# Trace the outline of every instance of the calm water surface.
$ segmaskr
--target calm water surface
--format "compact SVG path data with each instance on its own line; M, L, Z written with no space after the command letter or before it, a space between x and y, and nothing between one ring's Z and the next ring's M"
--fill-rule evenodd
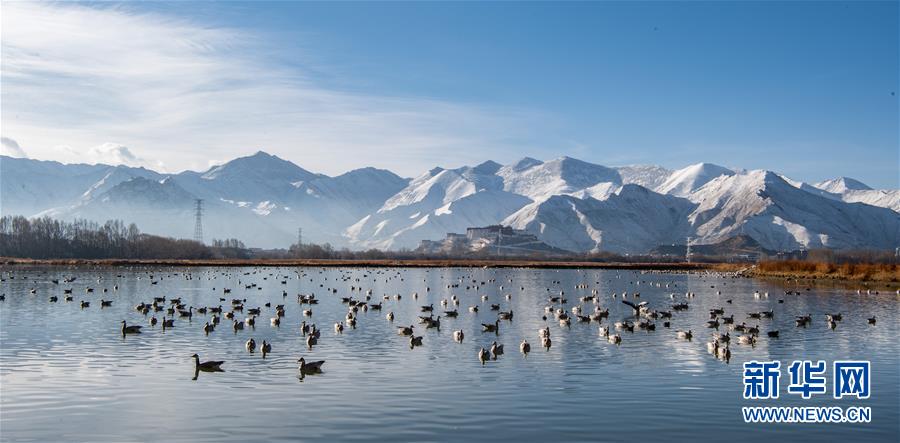
M900 361L897 294L861 295L847 289L815 289L786 297L784 288L760 281L712 276L657 274L608 270L283 268L132 268L6 267L0 291L7 296L0 304L0 438L4 441L214 441L307 440L473 441L499 437L524 441L663 439L682 442L704 438L757 442L765 438L796 441L897 441L900 430ZM784 367L795 359L827 360L829 367L835 359L872 360L872 394L870 400L831 399L829 393L804 401L786 392L787 371L783 369L780 399L754 402L742 399L742 361L781 360ZM680 302L688 290L696 293L687 311L675 313L668 330L657 320L657 331L623 332L621 346L612 345L598 336L598 324L573 323L569 329L542 318L549 297L565 290L567 311L594 288L600 292L599 306L611 309L608 324L631 316L631 310L611 294L637 293L655 309L668 309L674 292ZM182 299L187 306L229 306L231 298L247 298L246 308L263 307L255 328L234 333L226 319L207 337L202 329L209 316L195 314L192 321L178 318L174 329L152 328L134 306L161 296ZM873 422L866 424L775 425L743 423L740 406L872 406ZM764 333L755 347L734 344L729 364L706 353L708 309L722 306L740 322L750 312L774 309L774 319L757 321ZM425 344L412 350L395 326L416 324L420 305L434 304L436 315L443 310L439 302L455 294L461 299L459 318L442 318L441 330L415 328ZM332 326L348 312L340 297L365 298L365 292L351 292L352 285L372 290L372 304L399 293L403 299L384 301L384 311L359 312L357 328L337 336ZM495 303L515 313L513 322L501 322L499 335L481 332L481 324L497 319L488 306ZM205 360L226 360L223 373L202 373L193 381L193 352ZM298 326L304 318L323 329L319 344L308 351ZM506 346L506 354L481 365L476 353L495 339ZM296 359L325 360L324 373L298 378ZM273 352L264 359L243 349L248 337L272 342ZM122 320L145 327L143 334L121 337ZM276 304L286 304L286 314L279 328L269 325ZM542 350L537 330L549 324L553 346ZM834 331L827 328L823 314L840 312L845 316ZM810 328L794 327L794 315L813 314ZM316 294L319 305L298 305L296 294ZM678 340L676 329L693 329L694 341ZM526 358L517 349L524 337L534 349ZM74 302L63 302L63 288L73 288ZM451 340L456 328L467 334L462 344ZM779 339L766 338L765 330L780 329ZM114 300L111 307L100 308L100 299ZM482 307L476 315L467 310L472 304ZM754 297L755 291L770 292L770 297ZM90 308L80 309L81 299L91 301ZM310 319L301 314L309 307L314 312ZM876 315L876 327L865 321ZM393 324L384 316L393 310Z

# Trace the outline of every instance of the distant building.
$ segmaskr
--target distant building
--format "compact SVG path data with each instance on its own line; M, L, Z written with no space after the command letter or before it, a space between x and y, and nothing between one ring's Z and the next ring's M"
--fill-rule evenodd
M466 234L448 233L443 240L422 240L417 250L422 253L431 254L451 254L484 253L494 255L503 255L514 256L539 254L552 255L566 255L570 252L545 244L536 236L526 231L514 229L508 226L493 225L484 227L471 227L466 229Z

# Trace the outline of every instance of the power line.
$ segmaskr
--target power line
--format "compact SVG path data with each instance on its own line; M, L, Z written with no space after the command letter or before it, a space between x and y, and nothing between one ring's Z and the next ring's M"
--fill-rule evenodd
M203 243L202 214L203 209L202 206L203 199L195 199L195 219L194 236L194 240L200 243Z

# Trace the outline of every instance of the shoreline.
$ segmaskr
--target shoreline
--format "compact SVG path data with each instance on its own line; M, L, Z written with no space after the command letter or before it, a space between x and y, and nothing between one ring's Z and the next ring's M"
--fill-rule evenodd
M615 269L671 271L721 270L721 263L611 262L527 260L517 259L504 260L500 259L183 259L27 259L2 257L0 264L18 266L36 265L79 266L171 266L216 267L252 266L271 267L286 266L309 267L393 267L416 268L462 267L564 269ZM734 266L734 271L750 266Z
M747 263L605 262L579 261L553 261L512 259L508 260L498 259L31 259L0 257L0 264L10 266L88 266L111 267L148 266L221 267L347 267L398 268L439 268L443 267L462 268L522 268L545 269L595 269L638 270L672 272L710 272L733 273L740 277L767 279L787 282L821 284L849 284L876 285L889 288L900 288L900 274L887 279L846 278L838 275L829 275L816 272L774 272L760 270L756 265Z

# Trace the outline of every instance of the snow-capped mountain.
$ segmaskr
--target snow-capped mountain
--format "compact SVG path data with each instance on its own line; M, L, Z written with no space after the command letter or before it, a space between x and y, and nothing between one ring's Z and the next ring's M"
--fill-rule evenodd
M476 166L448 169L437 167L409 180L385 170L362 168L333 177L309 171L276 156L258 152L200 172L190 171L168 175L141 168L101 165L72 165L0 156L0 214L47 215L63 219L86 218L102 222L114 218L136 223L146 232L188 238L193 235L195 199L203 199L203 228L206 239L235 237L254 247L286 247L295 242L298 228L302 228L304 240L342 247L400 249L417 247L420 241L444 238L448 232L464 232L468 227L502 224L526 230L553 247L574 251L647 252L662 244L683 244L688 236L697 244L709 244L743 235L772 250L825 247L890 249L900 245L900 190L875 190L856 180L843 177L810 185L770 171L744 171L701 162L675 171L656 166L606 167L567 157L544 161L527 157L506 166L489 160Z
M792 250L800 247L813 248L823 247L838 248L889 248L900 243L900 214L889 209L831 199L807 192L792 185L777 174L768 171L759 170L727 176L719 176L687 197L699 205L689 217L698 238L704 243L713 243L741 234L749 235L766 248L777 250Z
M589 197L582 199L571 196L558 195L541 202L535 202L526 206L503 221L502 224L531 232L550 245L572 251L603 251L623 253L636 252L645 252L661 244L681 241L692 232L688 217L695 205L688 200L679 197L655 193L637 184L626 184L602 200Z
M690 194L703 186L707 183L721 176L730 176L736 173L728 168L708 163L698 163L672 172L663 183L656 187L656 191L663 194L670 194L678 196L686 196Z
M872 190L872 188L857 180L846 177L841 177L827 180L814 184L815 187L831 193L840 194L850 191L861 191Z
M441 238L448 232L461 232L468 227L495 224L531 201L528 197L505 191L502 178L498 175L499 165L493 162L487 162L475 167L466 167L449 170L435 168L415 178L402 190L390 198L374 213L366 216L345 230L344 234L352 244L365 248L382 248L386 249L413 248L422 240Z

